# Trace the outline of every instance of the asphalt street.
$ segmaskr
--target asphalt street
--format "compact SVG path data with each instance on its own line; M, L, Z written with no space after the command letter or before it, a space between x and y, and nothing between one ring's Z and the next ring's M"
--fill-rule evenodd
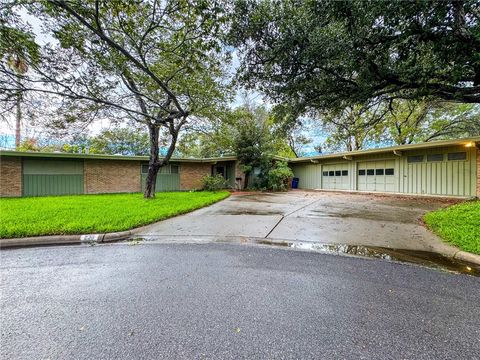
M61 246L4 250L0 252L1 268L1 316L1 359L232 359L249 358L288 359L478 359L480 351L480 278L380 260L349 257L248 245L214 244L176 244L142 243L135 245L121 244L93 246Z

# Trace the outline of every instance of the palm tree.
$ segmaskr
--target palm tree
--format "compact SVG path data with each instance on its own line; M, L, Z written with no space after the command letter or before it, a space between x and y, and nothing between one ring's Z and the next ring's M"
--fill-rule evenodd
M23 97L22 92L19 90L17 94L16 105L16 116L15 139L15 146L17 150L20 146L21 140L21 128L22 112L21 105ZM19 84L21 80L21 75L25 74L28 69L26 62L24 59L17 55L11 55L8 63L11 69L17 73Z

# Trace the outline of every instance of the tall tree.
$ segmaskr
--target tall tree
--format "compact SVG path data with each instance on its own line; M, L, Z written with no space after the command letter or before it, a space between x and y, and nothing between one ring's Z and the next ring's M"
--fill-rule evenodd
M385 127L384 122L385 117L388 112L388 108L383 104L378 104L374 106L363 106L361 105L349 106L342 110L336 111L324 112L321 116L322 126L324 131L328 136L325 143L326 148L337 151L342 150L352 151L364 149L369 142L378 140Z
M278 103L291 103L301 111L336 108L340 109L357 104L365 104L373 101L398 98L415 99L431 97L447 101L470 103L480 103L480 14L477 0L421 1L370 1L364 0L324 1L237 0L231 33L231 42L239 48L243 58L239 72L240 77L247 86L261 90Z
M480 105L472 104L456 104L434 101L401 101L397 100L392 103L390 107L390 111L386 114L383 126L385 138L398 145L459 137L477 136L480 135Z
M341 111L331 111L320 115L323 131L327 136L324 146L330 150L359 150L373 145L393 143L399 145L436 140L480 135L480 106L475 104L458 104L446 102L419 100L397 100L387 103L381 103L374 107L357 105L353 107L348 107Z
M221 44L219 35L225 22L225 12L220 2L205 0L157 0L142 2L133 0L121 1L109 1L89 0L78 2L55 0L25 1L23 8L41 20L44 27L57 42L43 46L41 52L42 60L39 64L28 63L30 70L19 82L2 60L0 90L5 94L16 92L40 92L61 97L61 103L58 109L63 118L55 120L57 125L67 127L72 123L82 121L88 123L98 119L128 119L143 124L149 131L149 167L144 197L154 197L156 176L160 167L168 164L175 149L180 132L187 122L210 116L225 98L225 63L227 57ZM159 157L159 140L161 136L168 138L168 149L164 157ZM13 6L9 10L10 27L15 27L17 7Z
M39 59L39 50L33 36L26 31L27 27L19 28L8 26L4 12L0 12L0 58L2 61L2 67L7 67L11 72L10 76L14 77L19 84L22 80L22 76L28 71L27 59L29 63L38 63ZM3 111L0 112L0 119L5 120L15 107L15 147L19 148L21 144L22 105L23 97L23 92L19 90L18 91L5 93L1 97ZM18 16L10 15L10 21L19 21ZM9 80L2 77L0 80L0 87L3 87L3 83Z
M276 137L284 138L287 143L292 155L296 157L302 156L305 147L314 141L307 135L311 130L311 120L301 118L299 114L295 112L295 110L288 106L282 104L274 107L273 112L273 118L276 125Z
M288 146L287 139L281 126L275 119L273 113L263 106L245 103L235 109L226 109L220 114L212 120L195 124L196 126L188 127L188 132L185 132L179 142L178 151L184 156L212 157L236 154L244 151L243 146L247 143L251 144L255 143L255 148L262 148L273 155L292 156L292 153Z
M22 93L20 90L17 94L16 105L16 110L15 133L15 146L17 149L20 147L21 139L22 109L21 107L22 105ZM24 57L17 54L15 54L10 57L9 62L11 69L18 74L19 74L18 78L19 83L21 80L21 76L27 72L28 68L24 60Z

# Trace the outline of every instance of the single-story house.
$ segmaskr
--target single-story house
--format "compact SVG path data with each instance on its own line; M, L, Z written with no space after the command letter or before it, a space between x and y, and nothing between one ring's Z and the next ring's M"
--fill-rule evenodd
M83 154L0 151L0 197L81 194L136 192L143 191L148 170L148 156L130 156ZM224 157L198 159L186 158L172 158L169 165L162 167L157 176L156 191L176 191L201 189L203 176L221 174L231 188L240 187L244 181L244 176L240 169L237 159L233 156Z
M299 188L306 189L321 189L429 195L464 197L471 197L480 196L480 136L471 138L430 142L323 155L302 158L290 159L289 164L299 181Z
M464 139L448 140L322 155L285 160L299 179L299 188L317 190L338 190L462 197L466 198L480 196L480 136ZM130 192L143 192L148 166L148 156L130 156L0 151L0 196L28 196ZM177 191L198 189L202 188L202 178L207 175L221 174L232 189L241 189L245 183L245 177L235 156L213 158L172 158L169 165L161 169L157 178L156 191Z

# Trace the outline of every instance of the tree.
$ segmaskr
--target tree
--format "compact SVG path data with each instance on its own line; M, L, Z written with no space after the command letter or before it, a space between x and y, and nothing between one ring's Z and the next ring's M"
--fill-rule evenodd
M422 101L403 101L395 101L390 104L390 110L386 115L385 119L386 119L385 129L387 133L386 136L393 141L396 145L410 144L418 140L426 122L427 115L434 105L434 102Z
M16 104L16 115L15 138L15 144L16 148L20 148L21 138L21 131L22 111L21 107L22 101L22 93L20 90L17 95ZM21 76L27 72L28 68L23 59L23 57L17 54L10 56L9 62L10 68L15 72L19 74L19 78L18 81L21 81Z
M324 145L329 149L338 151L343 150L351 151L363 149L371 141L378 141L380 135L384 130L384 125L383 121L389 109L383 104L378 104L375 106L364 106L360 105L350 106L342 110L326 112L321 116L322 126L325 133L329 134Z
M399 145L430 141L438 139L445 139L480 135L480 106L472 104L455 104L442 102L422 101L396 101L391 104L390 111L386 114L384 126L386 132L385 137L394 143Z
M388 103L381 103L374 107L357 105L353 107L348 107L342 111L332 111L325 113L320 117L323 131L328 135L324 145L330 150L338 151L345 150L349 151L363 149L374 144L395 144L399 145L443 139L476 136L480 135L480 106L473 104L457 104L444 102L423 100L396 100Z
M236 154L243 145L239 143L240 139L253 143L262 143L269 152L275 155L286 156L293 156L289 147L280 123L275 118L274 114L265 107L246 103L242 105L233 109L226 109L220 114L214 118L207 121L200 122L191 127L188 127L188 132L185 132L180 140L177 149L182 156L213 157Z
M140 128L118 128L116 129L112 129L104 130L96 136L89 139L89 147L91 148L90 153L110 154L119 155L125 155L144 156L149 154L149 138L147 132Z
M411 99L434 98L446 101L469 103L480 103L480 16L477 0L425 1L369 1L359 0L337 1L305 1L237 0L230 35L231 43L238 47L242 56L239 77L247 87L260 89L276 102L290 104L301 112L331 109L342 109L349 106L399 98Z
M77 2L51 0L33 2L25 1L23 8L41 20L44 27L58 43L42 45L40 63L36 64L26 59L30 72L17 81L2 59L0 89L5 95L15 92L38 92L58 96L60 100L58 111L62 117L56 118L53 124L63 128L79 122L87 124L97 119L133 120L147 127L149 135L149 169L146 181L145 197L154 197L156 176L161 167L168 164L175 149L180 132L187 122L210 116L225 98L225 63L227 59L225 49L221 46L219 34L225 21L224 9L217 3L206 0L174 0L141 2L132 0L118 2L92 0ZM163 158L159 156L159 137L169 138L168 148ZM18 18L15 5L8 9L10 15L7 20L12 28L16 26ZM23 27L22 32L34 36Z
M245 174L246 183L244 187L248 187L248 180L250 175L254 169L261 169L265 168L273 151L273 146L268 125L268 112L263 108L257 108L253 109L245 108L240 108L235 110L235 115L240 121L242 125L238 127L234 133L234 150Z
M179 142L178 151L183 156L215 157L236 154L246 177L246 187L252 184L247 183L254 168L259 171L259 177L264 187L268 186L268 174L274 164L273 160L275 155L291 157L292 153L284 135L284 131L280 128L281 124L275 120L273 113L263 106L258 106L247 102L232 110L227 110L212 121L202 122L193 128L189 128L189 133L184 133ZM277 173L285 173L280 168Z
M273 119L276 126L276 136L285 140L290 150L291 154L287 154L297 157L301 156L306 145L310 144L313 140L306 135L311 129L311 122L306 119L301 118L299 114L293 109L287 105L280 104L274 107L273 111Z
M32 63L37 63L39 60L39 52L38 47L32 36L21 29L16 29L7 25L3 15L0 15L0 57L2 60L2 66L8 67L11 71L10 76L14 77L16 81L20 83L23 75L28 71L27 59ZM6 113L10 113L13 107L15 107L15 147L18 149L21 145L21 137L22 107L23 95L21 91L7 93L2 96L4 101L4 111L0 113L0 118L4 119ZM11 20L15 21L19 18L13 15ZM0 87L5 80L6 79L0 79Z

